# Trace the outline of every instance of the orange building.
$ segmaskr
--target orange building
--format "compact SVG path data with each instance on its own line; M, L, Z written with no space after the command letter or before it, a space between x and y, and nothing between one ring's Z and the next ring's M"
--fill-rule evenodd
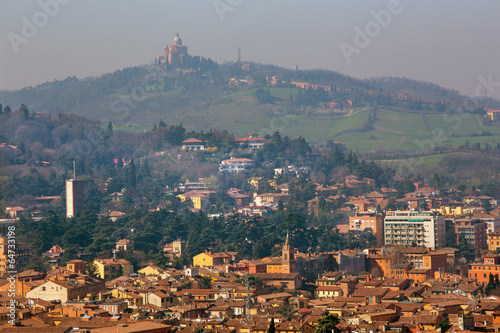
M381 247L384 243L384 219L383 215L375 212L357 212L355 215L349 218L349 229L362 231L366 229L371 229L372 233L376 236L377 240L377 245Z
M446 272L446 263L447 255L444 253L428 251L420 256L423 258L415 261L410 260L406 255L410 253L407 249L403 248L398 251L385 253L385 254L368 254L370 269L370 271L374 277L381 277L403 279L409 279L415 282L422 282L434 278L436 273L438 277Z
M248 265L248 270L249 274L258 273L266 273L267 266L266 263L254 261L255 262L249 262Z
M423 262L423 269L428 269L432 271L432 273L436 272L440 273L444 273L446 272L447 260L447 255L446 253L436 252L428 252L422 256Z
M368 256L369 260L370 272L375 277L380 277L387 276L389 273L391 268L390 260L389 256L377 255L370 255Z
M412 264L401 262L399 264L395 258L389 255L369 255L368 257L369 259L370 271L374 277L400 278L407 278L407 271L413 268Z
M267 273L295 273L295 265L296 263L294 249L290 242L288 233L282 251L282 255L281 260L278 260L267 263L267 270L266 268Z
M266 273L283 273L283 267L281 261L273 261L275 262L271 262L267 263L266 268Z
M429 279L434 278L434 276L432 270L428 269L421 269L413 268L407 272L407 277L415 282L423 283Z
M21 297L26 297L26 292L31 291L32 289L45 282L44 280L47 274L38 272L32 269L30 269L17 274L16 273L16 278L14 283L16 296ZM0 286L0 291L8 292L12 289L10 282Z
M478 283L488 283L490 274L498 276L500 275L500 255L486 255L483 259L483 263L472 263L468 274L469 278L475 278Z

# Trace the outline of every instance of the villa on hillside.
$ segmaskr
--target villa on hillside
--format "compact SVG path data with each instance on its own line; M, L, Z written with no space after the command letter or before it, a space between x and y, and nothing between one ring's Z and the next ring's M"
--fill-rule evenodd
M218 169L222 172L234 172L247 171L253 167L254 165L254 161L250 159L244 158L233 158L225 160L223 160L220 164Z

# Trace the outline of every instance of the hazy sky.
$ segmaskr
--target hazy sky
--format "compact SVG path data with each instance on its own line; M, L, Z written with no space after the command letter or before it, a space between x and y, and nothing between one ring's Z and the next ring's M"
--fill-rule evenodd
M299 69L324 68L361 78L377 76L402 76L436 83L472 96L478 93L500 98L500 0L383 0L318 0L314 1L302 0L136 0L0 0L0 89L14 89L75 75L80 78L99 75L129 66L146 64L162 53L166 42L170 44L178 31L190 54L209 57L221 63L236 60L238 45L241 49L242 59L291 68L298 64Z

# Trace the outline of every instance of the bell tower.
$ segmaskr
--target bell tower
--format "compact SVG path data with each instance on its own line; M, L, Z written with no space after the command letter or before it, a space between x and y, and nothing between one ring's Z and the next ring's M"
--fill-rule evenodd
M283 247L282 254L282 272L285 273L295 273L295 263L294 250L290 243L289 235L287 234L285 243Z

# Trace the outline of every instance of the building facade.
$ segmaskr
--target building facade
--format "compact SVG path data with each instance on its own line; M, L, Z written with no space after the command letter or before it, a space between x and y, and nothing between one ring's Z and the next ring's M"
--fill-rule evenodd
M488 249L489 251L498 252L498 250L500 247L500 230L498 231L497 231L490 233L487 234L487 239Z
M398 211L388 212L384 220L385 244L389 246L399 245L404 246L422 246L433 250L444 247L445 233L445 217L433 211L425 211L411 210L409 211Z
M376 236L377 240L377 245L381 247L384 243L384 217L382 214L375 212L357 212L356 215L349 218L349 229L352 230L362 231L366 229L371 229L372 233Z
M198 151L202 151L206 150L205 145L205 144L202 140L194 139L196 138L191 138L182 142L182 146L181 148L182 150L191 151L191 150Z
M84 184L82 180L71 179L66 181L66 211L67 217L73 217L78 213L82 213L84 209Z
M188 57L188 51L187 46L182 44L182 40L179 35L178 32L173 40L172 45L168 46L168 45L165 46L164 55L160 56L155 60L158 65L183 65L186 61Z
M462 217L455 219L455 232L457 236L457 244L462 235L464 237L469 247L469 252L467 255L467 260L473 260L476 258L481 258L481 252L487 250L488 246L487 239L487 223L473 218L469 216L462 216Z
M490 277L489 279L490 274L494 276L498 277L500 273L500 256L496 255L489 255L484 257L482 263L472 263L468 273L469 278L475 278L479 283L483 283L488 284Z
M193 266L200 267L212 266L216 266L229 265L231 257L228 254L224 253L219 253L205 252L197 255L193 257Z
M26 270L27 264L30 259L32 254L30 249L27 244L19 243L15 243L13 239L10 239L6 237L0 237L0 276L5 274L9 271L13 271L20 272Z
M125 259L97 259L92 262L96 268L95 275L103 279L107 280L114 279L120 276L126 275L130 275L133 271L133 265Z
M223 160L220 164L218 169L222 172L244 172L249 170L250 169L254 166L254 161L250 159L244 158L230 158L232 159Z

